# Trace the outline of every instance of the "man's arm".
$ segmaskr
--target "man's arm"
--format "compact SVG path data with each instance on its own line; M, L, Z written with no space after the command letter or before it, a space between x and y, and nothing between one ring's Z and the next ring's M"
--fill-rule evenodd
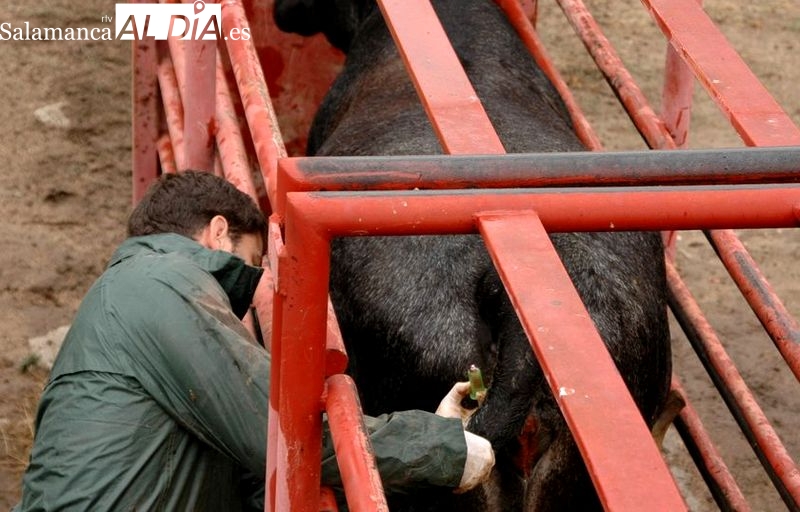
M270 357L264 349L256 345L241 323L220 298L211 293L189 300L170 287L164 286L157 291L148 290L148 299L161 310L156 317L152 311L139 320L144 326L138 336L150 339L138 360L142 361L143 385L173 418L203 441L229 456L260 477L264 474ZM463 472L467 451L461 421L439 417L423 411L407 411L377 418L366 418L381 477L387 491L405 488L438 486L457 487ZM323 461L323 484L335 486L341 485L327 423L324 428Z

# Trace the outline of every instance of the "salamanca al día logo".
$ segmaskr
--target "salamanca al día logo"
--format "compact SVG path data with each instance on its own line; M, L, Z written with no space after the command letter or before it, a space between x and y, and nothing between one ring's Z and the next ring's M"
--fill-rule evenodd
M233 38L234 39L249 39L249 29L245 28L240 32L236 29L231 30L231 34L223 35L221 31L221 8L220 4L198 1L188 4L116 4L116 38L120 40L141 40L147 37L152 37L158 40L164 40L171 36L186 40L212 40Z
M163 40L173 37L184 40L217 40L221 39L250 40L249 28L233 28L226 34L222 33L220 4L199 0L192 3L165 4L153 3L124 3L116 4L115 16L103 15L101 21L108 23L115 21L114 34L111 26L87 28L83 27L51 28L31 27L28 21L22 26L13 27L11 23L0 23L0 40L141 40L148 38Z

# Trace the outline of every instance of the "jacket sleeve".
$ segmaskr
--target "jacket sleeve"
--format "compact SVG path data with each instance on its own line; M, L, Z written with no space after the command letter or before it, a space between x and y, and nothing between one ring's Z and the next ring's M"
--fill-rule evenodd
M377 467L386 493L405 492L415 489L438 486L455 488L459 485L466 462L467 449L462 425L459 419L441 417L425 411L411 410L373 417L366 416L365 421L370 440L375 454ZM342 483L333 449L333 443L329 430L325 427L323 434L322 483L334 487L341 487Z
M202 440L234 459L260 478L264 476L270 355L255 343L223 299L213 294L196 293L190 300L168 286L163 286L155 294L148 290L148 302L158 305L158 311L145 311L137 324L144 326L138 336L149 340L134 357L142 365L143 385L176 420ZM457 487L466 461L466 444L460 420L442 418L423 411L406 411L376 418L366 417L367 427L376 456L378 469L387 492L416 487L444 486ZM341 482L326 421L323 427L322 484L339 487Z

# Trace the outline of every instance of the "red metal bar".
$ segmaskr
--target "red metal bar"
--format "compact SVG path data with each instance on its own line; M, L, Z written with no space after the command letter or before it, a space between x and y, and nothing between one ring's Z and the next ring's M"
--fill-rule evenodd
M795 319L791 316L742 243L731 230L706 232L708 239L746 299L780 352L797 379L800 381L800 327ZM724 246L726 250L720 250Z
M181 98L184 106L184 139L185 161L187 168L214 172L214 139L216 132L215 110L216 68L216 41L212 40L185 40L184 78ZM216 3L218 0L205 0L209 3Z
M303 214L337 235L382 235L468 233L473 231L474 212L527 210L535 209L549 232L684 229L704 229L722 227L746 228L797 227L796 205L800 204L800 185L750 187L712 187L592 188L570 189L560 188L489 191L419 191L356 193L344 192L312 192L288 194L287 205L293 201L302 203Z
M800 502L800 471L761 409L710 325L703 315L699 307L672 264L667 261L667 272L670 295L669 299L672 310L713 381L723 399L739 425L787 506L791 509L797 509Z
M676 146L662 120L653 110L643 93L627 70L616 52L586 7L582 0L558 0L559 4L576 32L603 74L649 147L657 149L672 149Z
M280 333L283 329L283 302L282 297L286 295L279 290L278 284L281 280L281 267L279 262L285 255L281 226L273 214L269 220L268 228L267 257L273 281L269 295L270 303L266 302L267 294L260 298L258 289L254 299L257 311L269 313L271 320L271 330L269 338L264 337L265 341L269 339L271 359L269 411L267 430L267 445L265 495L265 511L276 511L275 503L277 476L277 453L279 430L279 407L281 391L280 380L282 354Z
M338 512L338 508L336 500L335 495L331 489L326 487L322 487L320 500L319 512Z
M135 41L132 46L132 58L134 66L132 92L133 97L132 114L133 121L132 184L132 203L137 204L149 186L158 177L158 155L156 145L158 134L159 120L157 106L158 90L156 76L157 60L155 40Z
M225 42L244 107L245 113L271 206L276 203L275 184L275 177L278 159L287 156L280 130L270 99L269 93L259 59L251 42L242 38L238 39L230 38ZM250 32L245 12L239 0L221 0L223 24L227 30L238 29L239 33Z
M343 373L347 370L348 359L344 343L332 303L329 298L327 307L328 309L327 320L325 377Z
M602 144L577 103L571 91L553 64L535 30L532 23L535 18L536 8L535 0L529 2L517 0L494 0L501 8L538 65L549 79L556 89L563 100L570 114L576 134L589 149L596 150L602 149Z
M667 44L664 75L664 83L662 93L662 104L661 117L677 148L682 149L688 147L688 136L691 117L692 100L694 85L694 76L691 70L676 52L673 46ZM672 262L675 258L677 249L677 234L673 232L665 232L663 235L666 255Z
M216 61L216 141L223 169L224 177L242 191L250 196L258 205L259 199L254 183L247 152L245 147L237 113L234 107L231 94L223 68L221 58L218 54Z
M688 510L653 438L593 323L547 233L534 212L520 212L515 214L479 215L478 226L553 393L576 441L605 510L639 510L645 502L649 510ZM614 414L602 414L598 411L614 411Z
M327 378L327 392L326 409L337 459L349 509L354 512L389 511L380 477L377 470L370 441L367 433L355 384L349 376L339 374Z
M158 79L161 96L161 100L165 116L165 121L174 152L175 165L178 170L186 169L184 156L183 129L184 122L183 115L183 105L181 101L179 87L175 71L170 54L167 50L167 46L163 45L164 51L158 65Z
M800 145L800 130L791 119L775 101L710 19L696 0L642 0L670 43L691 67L701 83L718 105L747 145L770 146Z
M662 93L662 108L661 117L677 148L687 148L688 140L694 84L694 76L691 70L677 53L673 46L667 45L665 61L664 85Z
M319 506L321 421L323 382L325 367L325 344L327 328L327 302L329 263L329 245L312 224L305 221L301 212L293 211L290 205L285 220L285 254L279 258L281 273L276 276L280 293L275 296L275 317L279 318L279 330L273 326L273 347L279 346L278 363L279 367L278 384L280 391L276 402L275 394L270 395L271 408L280 412L279 427L274 435L276 472L267 475L270 486L275 485L273 510L311 512ZM272 431L267 439L273 442Z
M740 489L702 423L695 409L687 398L677 376L673 374L672 383L672 389L678 391L684 399L685 405L675 420L674 424L684 443L720 509L741 512L747 512L751 509Z
M245 5L252 34L251 40L259 57L276 114L280 123L284 144L289 155L300 156L306 153L308 131L315 112L334 79L339 73L344 57L343 53L330 45L324 35L303 36L281 32L275 25L273 19L273 0L248 0Z
M158 139L156 143L159 159L160 166L163 173L176 173L177 169L174 157L174 152L168 134L163 134Z
M216 132L214 97L215 81L214 76L215 60L214 41L187 41L185 68L186 81L185 85L186 95L182 97L184 108L184 154L186 168L210 172L214 170L214 139Z
M445 152L452 154L502 154L505 150L463 69L429 0L377 0L381 9L436 134Z

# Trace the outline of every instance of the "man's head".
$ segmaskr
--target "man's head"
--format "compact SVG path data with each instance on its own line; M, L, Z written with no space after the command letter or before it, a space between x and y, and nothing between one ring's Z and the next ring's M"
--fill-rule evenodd
M210 173L194 171L188 171L176 174L164 174L151 187L129 217L128 236L139 236L162 233L175 233L194 239L209 249L224 250L240 256L250 265L259 265L263 248L266 223L263 215L252 199L225 180Z

